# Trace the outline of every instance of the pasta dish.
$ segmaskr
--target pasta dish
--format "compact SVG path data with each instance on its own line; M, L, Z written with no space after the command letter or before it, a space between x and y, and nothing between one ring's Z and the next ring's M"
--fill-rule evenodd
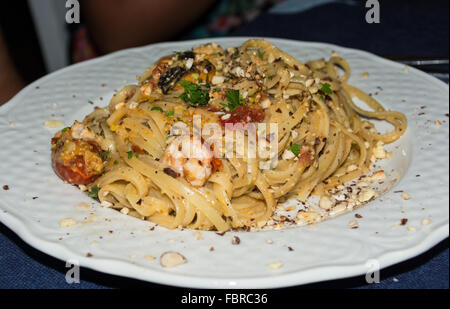
M373 172L372 166L377 160L388 157L383 146L399 139L406 130L407 120L403 113L387 110L371 96L347 83L350 73L349 64L334 52L328 60L320 59L303 63L266 41L256 39L245 42L242 46L225 49L214 43L204 45L163 57L137 77L138 84L126 86L114 94L108 106L96 109L83 120L58 132L52 140L52 166L59 177L99 200L102 206L116 209L123 213L169 228L185 227L195 229L225 231L231 229L265 226L272 218L278 203L294 198L304 203L310 196L327 197L340 186ZM388 121L394 128L388 133L379 133L370 119ZM362 100L371 110L365 110L354 99Z

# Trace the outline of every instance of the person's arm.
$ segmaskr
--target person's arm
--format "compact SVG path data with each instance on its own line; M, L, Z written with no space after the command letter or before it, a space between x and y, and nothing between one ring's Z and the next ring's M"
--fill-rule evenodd
M147 44L159 41L168 40L185 29L190 25L210 7L216 0L126 0L88 0L80 3L84 20L87 25L90 34L96 46L102 54L125 48Z
M20 76L17 72L10 56L7 49L6 43L3 37L1 27L0 29L0 105L4 104L10 99L19 91L23 88L25 84Z

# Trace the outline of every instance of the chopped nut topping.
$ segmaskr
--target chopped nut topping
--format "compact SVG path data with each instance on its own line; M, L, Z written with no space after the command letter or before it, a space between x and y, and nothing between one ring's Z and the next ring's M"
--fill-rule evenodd
M288 149L287 149L283 152L282 157L283 160L288 160L292 159L296 157L294 153Z
M402 192L402 195L401 195L404 200L409 200L411 197L408 193L404 192Z
M240 243L240 238L236 236L233 236L232 240L232 244L235 245L241 244Z
M331 209L330 214L332 216L333 216L344 211L345 209L346 211L347 205L346 203L341 203Z
M284 264L280 261L276 261L278 262L275 262L268 264L268 267L275 270L281 268L283 265Z
M368 189L365 189L360 193L358 197L358 201L362 203L370 200L376 196L376 192L372 189L370 188L366 188Z
M145 258L145 259L149 261L153 261L155 258L154 257L150 255L146 255Z
M432 221L428 218L424 218L421 223L423 224L421 225L429 225L431 222Z
M107 208L111 207L114 205L110 202L105 200L101 202L101 206Z
M309 79L305 82L305 86L309 88L310 87L314 84L315 80L313 79Z
M328 210L331 208L332 204L331 200L326 196L322 196L320 199L319 204L320 208Z
M349 222L348 225L349 228L354 229L358 228L359 226L358 222L355 220L353 220Z
M196 231L195 234L197 240L203 240L204 239L199 231Z
M61 220L60 220L59 224L61 228L62 227L65 228L74 226L78 223L77 222L75 219L71 218L65 218Z
M386 158L386 152L384 148L384 143L380 141L378 141L375 148L373 149L373 153L376 159L382 159Z
M64 123L62 121L54 120L48 120L44 122L44 125L48 128L54 129L55 128L59 128L64 126Z
M163 267L174 267L178 266L187 262L187 260L184 256L179 253L171 251L170 251L163 253L160 258L160 262Z
M224 83L225 79L225 77L223 76L218 76L216 75L212 78L211 83L214 85L216 85Z
M369 176L370 181L374 182L382 180L386 178L386 175L384 171L382 170L375 172L370 178Z

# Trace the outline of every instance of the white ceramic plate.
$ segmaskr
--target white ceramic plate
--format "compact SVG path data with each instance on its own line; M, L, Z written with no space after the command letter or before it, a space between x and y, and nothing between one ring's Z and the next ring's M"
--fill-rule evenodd
M353 72L350 83L376 96L385 107L401 111L407 115L410 124L406 134L391 147L394 157L383 164L393 186L385 195L355 212L362 214L358 229L349 229L348 222L355 219L354 212L317 224L315 230L308 226L273 231L230 233L220 236L213 232L201 232L203 239L198 240L192 230L169 230L158 227L151 232L152 223L143 222L109 209L104 209L72 186L63 183L53 172L50 163L50 140L56 130L45 128L44 121L52 119L61 120L68 126L76 119L80 120L93 109L89 100L100 106L106 105L113 93L127 83L134 83L136 76L161 56L209 41L215 41L226 47L241 44L246 38L226 38L220 39L158 44L119 52L58 71L33 83L0 109L0 219L30 245L61 260L78 260L82 266L108 273L176 286L212 288L259 288L282 287L364 274L378 264L383 268L418 255L448 237L449 132L448 117L449 88L446 84L419 71L380 58L369 53L326 44L270 39L276 45L303 61L329 56L333 49L349 61ZM175 268L167 269L160 266L158 256L169 250L180 252L188 259L187 263ZM78 223L72 228L61 228L58 221L67 217L74 218ZM284 265L275 271L267 265L280 260ZM403 200L397 190L403 190L412 196L410 200ZM232 235L238 235L241 241L240 245L231 245ZM83 200L91 205L90 210L76 207ZM403 217L408 219L407 225L395 227ZM423 218L431 219L431 224L422 225ZM147 254L157 258L152 261L146 259ZM361 77L365 71L371 75L367 78ZM9 185L9 190L1 189L2 185ZM266 239L271 239L274 244L267 244Z

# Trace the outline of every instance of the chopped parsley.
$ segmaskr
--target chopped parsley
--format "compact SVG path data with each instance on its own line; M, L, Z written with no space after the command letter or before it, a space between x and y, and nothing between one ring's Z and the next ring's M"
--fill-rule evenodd
M277 75L274 74L267 77L270 79L272 79Z
M98 198L98 193L100 189L96 186L93 186L91 189L90 193L88 193L88 196L92 198Z
M109 149L108 151L102 151L101 154L102 161L107 161L108 158L110 154L110 153Z
M331 85L327 83L324 83L320 90L320 91L326 95L331 95L333 92L331 88Z
M114 162L114 165L118 165L119 163L118 159L117 161L116 159Z
M261 60L263 60L263 59L265 52L264 50L259 49L257 50L258 56Z
M228 107L229 110L232 111L237 107L241 105L245 105L245 101L241 95L239 90L231 90L225 92L227 100L228 100L229 104L221 104L223 105L227 107Z
M138 158L140 154L138 153L133 152L135 151L129 151L127 152L128 158L129 159L131 159L134 155L137 159Z
M239 52L240 51L236 48L233 53L234 58L235 57L238 56Z
M210 99L209 94L209 89L207 86L206 88L191 82L185 80L181 80L179 83L183 86L185 91L180 97L182 99L187 103L192 106L196 107L197 106L204 106L208 104Z
M90 100L87 102L92 105L94 104L94 102Z
M159 112L163 113L163 109L160 107L153 107L152 106L151 111L161 111Z
M186 51L182 51L180 52L175 52L176 56L180 59L186 58L184 57L187 55Z
M290 151L297 157L298 157L300 153L301 145L297 144L292 144L289 148Z
M168 111L165 113L166 114L164 115L169 117L174 115L174 110L170 110L172 111Z
M66 127L62 129L61 132L64 133L70 130L70 127Z

